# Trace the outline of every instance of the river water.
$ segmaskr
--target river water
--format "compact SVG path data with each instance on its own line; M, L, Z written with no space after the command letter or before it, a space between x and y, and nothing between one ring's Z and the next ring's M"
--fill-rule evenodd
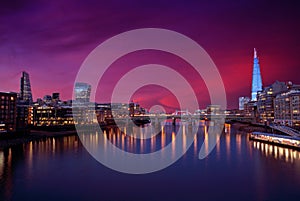
M136 175L120 173L110 169L96 161L87 151L82 144L78 136L58 137L18 145L0 150L0 200L116 200L300 200L300 151L280 147L259 142L249 141L247 133L242 132L227 124L224 131L214 149L206 158L199 160L198 155L201 146L207 137L207 126L201 126L197 132L195 140L186 153L176 162L170 166L160 171L148 174ZM144 153L153 151L153 145L155 150L173 141L175 128L167 125L164 133L158 134L153 142L144 144L132 141L130 135L111 129L107 135L113 143L127 151Z

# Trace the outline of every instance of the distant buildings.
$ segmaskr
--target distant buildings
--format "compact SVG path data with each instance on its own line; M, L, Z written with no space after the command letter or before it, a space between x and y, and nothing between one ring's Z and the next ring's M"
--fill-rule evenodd
M52 102L52 96L50 95L44 95L43 100L45 104L51 104Z
M242 111L241 115L252 117L255 122L267 124L273 123L300 128L300 87L299 85L294 85L290 82L283 82L275 81L272 85L262 88L262 81L260 71L259 61L256 50L254 48L254 61L253 68L252 83L251 100L246 97L239 97L239 110Z
M206 109L207 113L207 114L212 115L216 115L221 113L221 106L219 105L208 105Z
M56 102L60 101L60 93L52 93L52 101L58 103Z
M145 114L146 110L137 103L117 103L99 104L90 102L91 85L84 83L76 83L74 90L74 101L60 101L60 94L56 92L51 95L46 95L42 98L44 99L38 98L36 102L32 102L32 96L29 78L29 74L25 72L22 72L21 83L21 90L19 94L11 92L11 93L0 92L0 133L12 133L16 132L21 133L26 133L30 131L29 129L64 129L69 128L74 129L74 124L92 124L97 123L106 124L113 121L114 118L126 118Z
M274 123L282 125L300 128L300 85L294 85L290 82L286 83L277 81L271 85L266 87L261 91L257 93L257 101L249 101L245 106L243 114L247 116L252 116L256 122L265 123L269 124Z
M96 104L95 111L96 109L96 115L97 121L101 124L107 123L106 122L106 120L112 118L113 118L112 112L112 108L111 104L107 103L105 104ZM128 114L128 109L127 112Z
M146 112L144 108L141 107L139 103L131 102L130 102L128 106L127 105L129 112L129 116L134 116L138 115L145 114L145 112Z
M17 113L17 93L9 92L11 93L0 92L0 133L8 133L15 132L17 127L17 119L16 117Z
M28 105L32 104L33 100L32 95L30 82L29 75L27 72L23 71L20 83L20 92L19 99L23 104L27 104Z
M132 102L128 104L124 103L112 103L96 104L96 111L97 121L101 124L110 124L114 118L124 118L137 116L146 114L146 110L137 103Z
M111 113L113 117L118 117L116 118L122 117L133 116L137 111L136 109L140 107L135 107L136 103L131 103L127 104L125 103L110 103ZM107 104L98 104L99 107L101 105L104 109Z
M8 93L0 92L0 133L26 133L30 132L30 128L49 127L63 127L67 126L74 125L74 121L73 120L71 102L60 102L59 93L53 93L51 97L51 95L45 95L43 99L38 98L35 104L32 100L32 95L29 77L29 74L25 72L22 72L20 84L20 89L21 89L19 94L12 92Z
M29 78L29 74L23 71L20 81L20 93L18 94L14 92L7 93L1 92L0 99L0 130L4 132L10 133L15 132L21 133L25 133L29 132L29 119L28 121L29 113L29 106L33 104L30 82Z
M245 104L247 104L250 100L250 98L248 97L239 97L239 110L244 110L245 108Z
M207 110L205 109L196 109L194 113L194 115L206 115L207 114Z
M90 102L91 89L91 85L84 83L75 83L74 92L74 100L64 101L60 101L60 94L56 92L51 95L45 95L43 99L38 98L36 102L32 102L32 95L30 82L28 73L22 72L20 91L19 94L11 92L10 93L0 92L0 133L27 132L29 128L58 127L58 128L72 126L76 124L91 124L98 123L102 124L114 123L116 119L132 119L136 116L143 116L147 111L137 103L132 102L128 103L115 103L99 104ZM254 48L254 59L251 98L245 97L239 97L239 110L226 111L222 111L219 105L209 105L205 110L196 110L195 115L203 116L225 114L229 117L240 117L236 119L254 121L262 123L273 123L295 127L300 127L300 86L278 81L267 87L262 88L262 82L259 63L256 50Z

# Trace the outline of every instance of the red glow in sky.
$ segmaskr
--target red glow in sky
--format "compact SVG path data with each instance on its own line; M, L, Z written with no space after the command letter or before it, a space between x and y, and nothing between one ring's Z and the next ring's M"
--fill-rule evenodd
M199 43L209 53L219 70L226 88L228 108L237 108L238 96L250 96L253 50L255 46L259 53L262 77L264 86L272 84L275 80L284 81L290 81L300 84L299 75L300 53L300 20L299 5L274 1L270 3L266 1L220 1L214 2L188 1L110 1L106 2L96 1L66 1L53 2L19 1L9 1L1 4L0 13L0 81L0 91L19 91L21 71L26 70L30 75L34 99L59 91L63 100L71 99L75 77L86 56L103 41L117 34L133 29L152 27L168 29L184 34ZM186 63L180 59L166 53L151 51L143 51L127 55L115 62L107 72L107 77L100 82L97 91L97 101L106 102L112 89L120 76L130 69L151 62L162 64L172 67L188 79L196 92L201 108L209 104L208 92L200 76L195 75ZM140 90L135 96L145 108L159 103L171 109L177 107L177 103L173 96L167 91L158 87L149 86Z

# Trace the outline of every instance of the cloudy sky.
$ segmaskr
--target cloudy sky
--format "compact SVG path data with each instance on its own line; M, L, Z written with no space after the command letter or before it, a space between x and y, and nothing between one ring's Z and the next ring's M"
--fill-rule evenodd
M173 1L94 1L90 0L80 1L39 1L35 0L23 1L14 0L1 2L0 13L0 91L19 91L20 76L23 70L28 72L30 76L34 99L55 92L60 92L63 100L71 99L73 86L76 75L82 63L89 53L101 43L113 36L133 29L153 27L168 29L181 33L191 38L204 48L213 60L220 72L225 86L229 108L238 107L238 96L250 96L253 55L253 47L257 48L260 60L262 77L264 86L272 84L275 80L284 81L290 81L300 84L299 74L300 60L300 5L276 1ZM138 66L153 63L157 63L169 66L179 72L189 81L197 95L199 102L199 107L205 107L210 102L207 89L201 77L195 74L190 66L184 60L168 53L152 50L135 52L125 56L114 62L107 71L105 77L98 86L96 100L100 102L109 102L111 92L118 81L126 72ZM157 104L165 106L169 110L176 108L178 104L174 95L167 89L157 86L141 87L132 98L147 108ZM167 78L172 82L177 82L171 78Z

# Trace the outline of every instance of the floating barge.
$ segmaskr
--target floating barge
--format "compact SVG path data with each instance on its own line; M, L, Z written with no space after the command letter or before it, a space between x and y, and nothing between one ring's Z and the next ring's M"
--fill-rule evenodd
M255 140L277 145L291 148L300 150L300 139L299 137L295 137L280 135L267 133L259 132L252 132L249 137L250 140Z

